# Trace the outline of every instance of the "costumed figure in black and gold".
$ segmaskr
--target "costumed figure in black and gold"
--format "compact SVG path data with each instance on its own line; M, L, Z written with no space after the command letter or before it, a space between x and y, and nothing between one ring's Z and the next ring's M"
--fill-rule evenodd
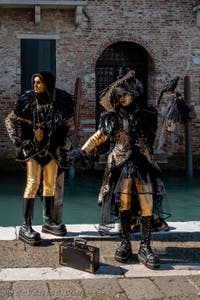
M32 84L33 90L27 91L19 96L14 109L8 116L5 121L8 133L16 148L17 152L17 160L26 163L27 177L27 181L24 193L23 223L19 231L19 238L25 242L32 245L36 245L40 244L41 240L40 234L32 229L32 219L34 200L42 182L43 210L43 219L42 232L49 233L62 236L66 234L66 228L64 224L58 224L53 217L53 210L56 182L58 167L64 167L68 168L67 157L68 151L71 150L71 139L74 128L74 110L73 101L71 95L63 90L55 88L55 79L52 73L46 71L42 71L32 76ZM62 164L64 157L64 166Z
M159 258L152 250L150 244L150 236L152 223L152 219L157 199L160 204L164 194L164 187L162 182L159 177L161 172L159 166L154 160L152 153L152 147L157 127L157 113L156 109L148 107L141 107L140 98L143 92L143 85L135 76L134 70L130 70L124 75L106 89L101 96L100 104L105 108L106 112L102 114L98 129L81 148L82 152L89 153L104 143L110 142L112 149L108 156L102 185L100 190L98 202L101 206L101 218L99 227L99 231L107 231L113 227L114 221L120 218L121 231L122 241L115 253L115 260L122 262L126 262L132 254L132 249L130 240L131 226L131 220L136 211L140 210L141 222L141 242L138 255L138 259L148 267L153 268L159 267Z
M168 146L170 143L174 145L179 143L183 139L182 128L187 122L191 120L190 115L190 109L184 100L182 96L177 90L177 85L180 78L181 77L177 76L172 79L168 79L161 92L158 101L157 107L161 106L160 117L160 122L159 127L156 133L154 144L154 149L157 151L168 152ZM160 104L162 100L162 105Z

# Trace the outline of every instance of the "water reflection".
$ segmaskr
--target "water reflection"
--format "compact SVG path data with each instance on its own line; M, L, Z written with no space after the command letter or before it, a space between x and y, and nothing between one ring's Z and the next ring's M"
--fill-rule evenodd
M83 223L89 224L98 223L99 219L99 208L97 204L97 198L100 186L101 185L102 173L98 172L91 174L81 174L73 176L67 176L65 183L64 209L63 212L63 221L70 224ZM194 176L193 180L189 180L183 173L166 173L162 176L165 183L168 201L172 215L168 220L171 221L199 221L200 212L200 176ZM0 203L1 207L0 212L0 226L8 226L21 224L22 216L22 199L25 183L25 173L12 171L13 172L1 173L0 178ZM34 217L34 224L42 224L42 205L40 200L38 197L35 202Z
M175 172L171 173L165 174L164 179L165 184L167 193L167 197L170 204L172 215L169 220L172 221L199 221L200 217L200 176L195 175L192 179L184 175L184 173L178 173Z

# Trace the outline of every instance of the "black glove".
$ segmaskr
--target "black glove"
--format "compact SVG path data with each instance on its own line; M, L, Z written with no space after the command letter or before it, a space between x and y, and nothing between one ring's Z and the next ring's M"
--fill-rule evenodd
M72 165L75 169L81 169L83 170L88 168L90 163L89 155L84 151L80 149L74 149L69 152L69 160Z
M35 143L30 140L26 141L24 141L22 145L22 153L25 159L32 156L34 154L38 151L36 146Z
M23 150L23 143L21 139L17 137L16 136L13 142L15 147L15 151L17 159L23 159L22 148Z
M22 142L17 144L17 143L15 144L16 148L15 147L16 151L16 155L18 159L22 159L23 160L28 158L35 154L38 150L35 144L35 143L30 140L25 140Z

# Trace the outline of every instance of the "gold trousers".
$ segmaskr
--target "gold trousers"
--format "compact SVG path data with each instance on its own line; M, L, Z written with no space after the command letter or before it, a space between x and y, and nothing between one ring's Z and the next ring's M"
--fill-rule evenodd
M122 184L120 199L120 211L129 210L130 210L131 206L132 196L132 191L133 183L135 186L137 191L139 203L141 211L141 216L152 216L153 212L153 204L152 187L151 182L147 183L138 179L138 178L133 179L131 178L126 178L128 179L123 179Z
M53 160L52 160L47 164L43 167L35 160L31 158L26 162L27 172L27 180L26 187L24 193L24 198L35 198L37 192L39 188L41 180L41 175L43 175L43 183L42 181L43 189L43 196L54 196L55 194L55 190L56 182L58 167L55 161Z

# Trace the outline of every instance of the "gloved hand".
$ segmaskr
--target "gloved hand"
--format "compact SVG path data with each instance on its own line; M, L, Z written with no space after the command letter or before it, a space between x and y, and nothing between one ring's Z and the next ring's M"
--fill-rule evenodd
M75 169L79 169L83 170L88 168L90 164L90 158L88 154L84 151L80 149L74 149L69 152L69 159L70 163Z
M21 153L25 159L31 156L37 152L38 151L36 146L34 142L30 140L24 140L21 145L21 146L17 148L18 153Z

